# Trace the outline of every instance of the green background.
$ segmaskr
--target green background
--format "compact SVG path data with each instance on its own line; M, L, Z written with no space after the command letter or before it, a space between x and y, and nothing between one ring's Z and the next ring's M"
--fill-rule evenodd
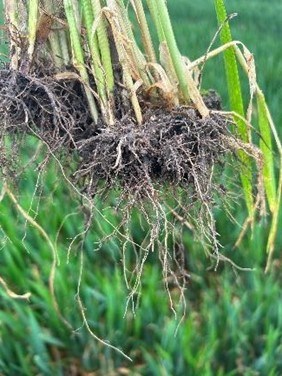
M69 264L67 261L67 246L83 227L83 215L79 214L79 204L63 180L56 166L52 165L38 178L35 162L13 188L19 195L21 204L42 226L57 244L61 262L56 274L55 291L63 314L76 330L72 331L65 327L54 310L48 286L48 280L52 259L49 247L37 231L25 222L6 196L0 204L0 274L14 291L21 294L29 290L32 294L30 301L19 301L8 297L4 290L0 289L0 374L8 375L88 375L126 375L282 375L282 328L281 233L278 234L275 256L270 274L263 274L266 260L265 249L268 224L264 219L255 226L253 236L248 235L238 250L233 251L232 246L240 231L239 226L229 221L218 208L215 213L220 240L225 247L224 253L243 266L255 268L253 272L237 272L228 265L221 265L216 272L212 270L200 244L196 243L188 232L184 234L184 244L191 278L186 291L187 313L176 334L179 318L174 318L162 280L161 267L156 254L149 255L142 279L142 295L134 317L130 308L124 317L127 293L119 257L120 239L114 237L104 241L98 250L98 242L112 230L104 219L97 217L83 246L85 260L81 294L91 328L100 337L121 348L134 359L131 363L90 337L82 323L76 299L76 288L79 271L80 239L75 240ZM259 82L264 92L281 136L282 64L281 42L282 32L282 4L280 0L270 2L262 0L239 1L231 0L227 2L229 13L237 11L238 15L231 23L234 38L243 41L255 55ZM212 1L169 0L168 2L178 43L182 53L194 59L204 54L216 30L216 18ZM204 88L214 88L222 95L224 108L228 110L227 91L225 82L222 55L205 64ZM105 217L118 223L120 218L105 202L97 202ZM242 223L246 214L243 202L239 201L232 211L237 221ZM132 231L140 242L145 235L136 218L132 223ZM34 152L34 142L29 142L23 150L24 159L26 163ZM244 90L247 98L247 83Z

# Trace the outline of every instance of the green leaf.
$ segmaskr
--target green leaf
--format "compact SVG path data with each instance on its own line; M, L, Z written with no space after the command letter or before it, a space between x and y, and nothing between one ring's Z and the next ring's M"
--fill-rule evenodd
M242 93L238 70L234 48L229 48L224 53L224 58L225 68L228 90L230 105L232 110L243 117L245 117ZM247 208L250 216L253 216L254 212L253 198L252 193L252 163L250 158L243 152L239 152L238 154L242 163L241 180L246 202ZM214 0L215 7L219 25L223 25L220 35L222 45L230 42L233 40L227 19L227 15L224 0ZM235 120L238 127L238 133L243 142L249 142L248 130L245 122L237 118Z
M274 169L274 162L271 132L267 114L267 107L264 96L261 90L257 90L257 100L258 114L260 134L261 137L260 142L260 148L263 154L264 160L263 172L264 182L264 186L269 206L271 213L273 213L275 209L276 205L276 181Z

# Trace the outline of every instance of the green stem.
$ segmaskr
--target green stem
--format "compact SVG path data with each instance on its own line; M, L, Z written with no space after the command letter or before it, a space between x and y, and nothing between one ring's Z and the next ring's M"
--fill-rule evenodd
M92 8L90 0L81 0L81 2L86 30L87 37L89 48L91 55L91 63L93 66L93 73L95 80L99 96L104 105L105 105L107 99L106 96L105 84L104 75L101 62L97 36L92 29L94 21L94 17Z
M105 77L107 88L110 93L113 92L114 86L114 78L110 48L108 36L105 23L102 17L101 12L101 5L99 0L92 0L92 6L95 19L100 16L101 18L99 21L97 28L97 33L100 52L103 69L105 73Z
M123 0L107 0L108 6L114 11L117 16L120 30L121 34L129 40L124 42L122 42L127 55L128 67L131 71L131 75L135 80L142 79L144 85L148 87L152 84L146 73L146 61L136 42L134 35L132 31L132 26L129 19L127 10L124 5ZM139 73L137 78L135 72Z
M137 121L139 125L142 123L142 113L136 92L134 89L134 84L133 80L129 66L126 49L123 42L121 44L120 35L120 29L117 29L116 21L118 20L112 17L109 17L109 22L111 26L114 42L118 57L118 60L121 66L123 74L123 83L129 93L132 105L135 115ZM121 15L116 7L116 3L111 0L107 0L108 5L113 12L118 15L119 24L118 26L124 25L121 18ZM121 0L118 1L121 2Z
M135 11L139 25L141 32L142 39L145 51L147 55L147 60L150 62L155 63L157 62L155 53L150 33L143 6L142 1L140 0L131 0L134 5Z
M48 38L49 40L50 45L53 59L55 66L59 68L63 65L62 54L59 38L58 33L54 32L51 32ZM42 3L44 7L44 10L51 14L55 13L55 8L53 2L53 0L43 0Z
M32 60L35 46L36 38L37 25L38 17L38 8L39 4L38 0L29 0L28 7L28 58L31 63Z
M190 99L185 70L184 64L182 60L182 57L178 49L174 34L171 23L168 11L165 0L155 0L156 5L159 19L161 23L164 32L165 38L170 54L176 74L179 82L180 90L182 93L184 100L187 101Z
M58 35L61 51L62 55L63 63L65 66L68 66L70 62L70 57L69 46L66 32L64 31L66 30L60 30L58 31Z
M98 118L98 113L95 101L89 85L89 79L87 71L85 67L84 58L84 54L81 42L80 30L78 29L78 25L75 17L74 0L64 0L64 5L65 13L67 18L69 29L69 33L71 41L73 59L73 63L76 68L79 72L83 83L91 114L96 125Z
M16 70L18 69L20 53L20 48L17 42L18 36L19 25L19 21L17 15L18 5L17 0L6 0L4 4L5 6L5 16L7 24L9 29L10 39L10 46L11 60L10 65L11 69Z
M156 0L147 0L147 5L149 9L150 13L156 28L159 41L159 43L161 43L165 41L165 36L160 20L159 15L158 17L157 5L155 1Z

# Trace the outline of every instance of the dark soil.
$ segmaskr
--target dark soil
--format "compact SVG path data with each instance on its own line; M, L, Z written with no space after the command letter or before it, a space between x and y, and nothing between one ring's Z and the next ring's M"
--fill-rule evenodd
M80 158L79 170L74 175L80 179L84 177L90 178L91 183L87 185L87 190L90 195L95 194L97 184L102 179L107 182L108 186L113 186L118 182L128 191L139 192L141 197L148 190L152 190L155 183L159 186L167 184L184 187L193 186L196 191L200 189L203 195L210 179L210 169L226 152L226 147L220 136L227 132L227 120L217 115L213 115L206 119L200 119L195 110L191 108L179 108L172 111L160 110L149 110L146 114L146 120L142 126L137 126L131 118L126 119L122 122L118 122L114 127L107 127L101 128L99 133L95 134L89 138L77 141L77 148Z
M210 170L228 150L221 136L227 133L229 121L225 117L214 114L203 120L193 107L181 107L170 110L163 108L144 108L144 123L141 127L136 124L131 112L116 121L115 126L109 127L102 123L93 126L81 85L76 81L55 81L51 76L39 77L32 77L8 70L1 70L0 75L0 96L1 100L0 115L2 120L1 135L12 134L16 137L23 133L33 134L45 142L52 153L71 153L76 156L78 162L76 171L71 171L76 182L84 182L83 190L91 196L95 195L99 183L102 179L109 188L118 184L128 192L132 191L139 193L141 197L156 184L160 185L167 184L184 187L194 187L194 191L201 191L201 195L205 193L210 177ZM204 98L208 106L218 109L221 101L214 91ZM6 160L2 158L1 165Z

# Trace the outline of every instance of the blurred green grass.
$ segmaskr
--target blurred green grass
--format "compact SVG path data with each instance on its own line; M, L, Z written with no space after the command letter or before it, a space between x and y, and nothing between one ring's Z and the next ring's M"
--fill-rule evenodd
M241 265L255 267L254 272L237 272L228 265L221 265L217 272L208 269L210 264L199 244L195 243L188 232L183 235L191 280L186 292L187 315L174 336L178 321L174 319L162 281L161 268L155 255L150 255L144 271L140 302L135 318L130 310L123 319L127 294L122 274L119 252L120 243L117 238L108 239L97 251L97 242L109 229L106 222L97 217L83 247L85 262L81 293L88 320L95 333L123 350L135 360L131 364L90 337L82 323L76 300L76 288L79 271L80 239L74 243L70 263L66 262L67 245L83 227L83 215L76 214L79 205L66 185L62 184L62 178L55 166L51 166L44 175L30 211L54 241L63 222L58 238L58 250L61 262L56 274L55 287L57 298L64 316L77 331L69 331L60 320L53 307L48 286L48 280L52 259L48 246L35 229L25 223L24 219L18 215L9 199L5 197L0 206L0 275L17 293L32 292L30 302L13 300L0 289L0 374L9 375L80 375L79 370L104 375L169 375L282 375L282 301L281 260L282 234L278 235L276 256L271 273L265 275L263 271L266 257L264 251L268 224L264 221L256 225L253 236L246 237L239 250L232 251L232 246L240 229L225 218L219 210L216 214L221 241L226 246L225 253ZM227 3L229 12L237 11L240 15L232 21L234 37L243 41L255 55L258 66L259 80L268 100L276 123L282 120L279 104L282 98L282 62L279 41L282 34L280 18L282 5L278 0L271 3L261 0L245 2L231 0ZM216 30L216 19L211 0L194 2L169 0L169 5L181 51L194 59L203 54ZM223 96L224 106L228 107L223 70L223 60L221 56L206 64L204 86L216 88ZM37 173L34 166L14 188L20 195L20 202L27 210L37 181ZM235 218L242 223L245 214L239 204L234 210ZM142 238L137 219L133 224L137 237ZM31 143L25 154L26 161L33 152ZM109 208L104 213L113 221L113 214ZM37 209L39 191L41 191L40 207ZM109 203L97 202L101 209Z

